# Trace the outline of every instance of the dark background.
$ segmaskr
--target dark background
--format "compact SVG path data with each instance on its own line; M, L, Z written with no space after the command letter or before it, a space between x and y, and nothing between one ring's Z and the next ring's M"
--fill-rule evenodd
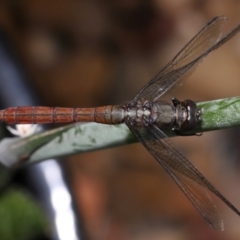
M148 1L140 0L124 1L120 0L106 1L89 0L81 1L73 0L29 1L25 0L19 1L0 1L0 30L8 36L24 69L42 100L42 105L74 107L90 107L124 102L132 98L211 18L217 15L226 15L229 19L224 31L229 31L240 22L240 2L236 0L222 1L180 0L162 0ZM211 229L159 165L139 143L128 146L74 156L65 159L73 190L88 238L95 240L116 240L129 239L133 240L152 239L176 240L181 239L219 239L240 239L240 218L217 199L216 203L225 223L225 232L219 232ZM208 179L234 204L240 209L239 172L239 129L206 133L199 137L180 137L173 140ZM181 99L188 98L199 101L238 96L240 92L240 34L215 52L211 54L175 95Z

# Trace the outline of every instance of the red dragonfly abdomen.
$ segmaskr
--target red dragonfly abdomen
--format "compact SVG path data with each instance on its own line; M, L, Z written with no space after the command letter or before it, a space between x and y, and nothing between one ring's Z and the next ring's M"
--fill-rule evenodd
M92 108L75 108L53 107L32 106L26 107L13 107L2 110L0 110L0 121L4 122L8 124L35 124L58 123L86 122L95 122L109 124L118 124L124 122L124 108L119 105L111 105L107 106Z

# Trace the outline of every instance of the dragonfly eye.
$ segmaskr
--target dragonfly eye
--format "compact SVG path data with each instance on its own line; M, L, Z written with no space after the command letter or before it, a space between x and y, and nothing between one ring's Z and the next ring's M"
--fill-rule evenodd
M186 100L182 102L181 103L184 109L187 110L187 115L188 115L187 119L183 122L181 126L182 130L189 131L194 129L200 120L200 116L201 114L200 110L197 109L196 103L190 100Z

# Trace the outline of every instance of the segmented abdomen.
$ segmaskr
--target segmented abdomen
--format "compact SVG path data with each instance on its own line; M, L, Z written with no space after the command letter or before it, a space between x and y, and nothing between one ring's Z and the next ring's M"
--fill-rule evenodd
M35 124L58 123L85 122L96 122L110 124L118 124L123 122L124 118L124 109L119 105L112 105L110 106L106 106L94 108L75 108L53 107L32 106L26 107L13 107L2 110L0 110L0 121L4 122L8 124Z

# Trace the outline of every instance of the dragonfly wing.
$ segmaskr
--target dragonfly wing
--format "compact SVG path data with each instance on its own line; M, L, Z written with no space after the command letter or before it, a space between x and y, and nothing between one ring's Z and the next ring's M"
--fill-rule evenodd
M144 127L140 127L136 128L128 125L130 129L136 136L139 140L146 148L152 155L163 167L168 173L199 212L212 227L223 231L223 225L222 220L217 211L206 190L208 190L216 195L224 202L235 212L240 216L240 213L218 190L195 168L193 164L188 161L180 151L173 144L161 130L155 125L151 125Z
M165 67L152 79L141 89L134 99L135 100L142 98L155 101L181 80L181 82L189 76L195 69L200 61L207 55L212 51L218 48L236 34L240 29L239 25L229 33L221 39L221 29L223 25L227 20L225 16L220 16L212 19L193 39L189 41L186 45Z

